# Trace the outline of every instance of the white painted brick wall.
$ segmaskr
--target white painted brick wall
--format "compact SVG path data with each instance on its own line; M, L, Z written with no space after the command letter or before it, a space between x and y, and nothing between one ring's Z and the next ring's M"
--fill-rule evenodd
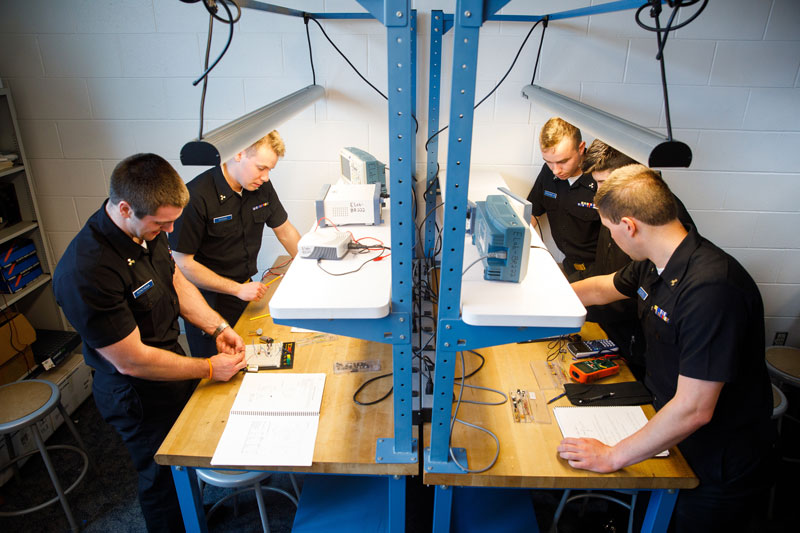
M197 135L200 88L190 86L202 68L208 16L200 5L168 0L120 0L71 2L32 1L0 3L0 48L15 52L0 54L0 76L13 92L49 243L57 259L80 226L107 194L109 176L118 160L137 151L152 150L165 156L187 182L204 169L181 166L177 157L183 143ZM692 169L666 169L663 176L691 212L702 233L737 257L754 276L766 301L768 340L778 331L790 331L789 343L800 344L800 144L800 3L795 0L730 0L710 3L698 20L669 37L666 53L674 134L693 148ZM654 37L637 26L632 11L551 22L536 82L664 133L665 123ZM361 146L389 164L386 102L362 83L311 22L310 27L318 83L324 86L328 96L280 127L288 152L272 176L292 221L302 232L314 222L313 200L321 185L338 177L337 154L342 146ZM247 10L235 29L233 46L210 80L205 112L205 131L311 83L305 28L301 20ZM505 84L475 112L472 167L501 172L514 192L526 195L542 163L537 133L550 114L521 98L520 88L529 83L541 29L535 30ZM382 91L387 92L385 29L376 21L321 21L328 33L362 73ZM531 23L487 23L481 31L476 99L484 97L506 72ZM417 0L418 18L418 169L425 169L424 145L427 129L429 9L453 10L454 1ZM501 11L505 14L542 14L587 6L587 0L513 0ZM443 38L440 127L449 123L453 31ZM365 11L354 0L303 0L290 6L314 12ZM265 268L283 249L269 230L258 261ZM216 23L211 57L216 57L228 30ZM448 130L440 136L440 164L446 170Z

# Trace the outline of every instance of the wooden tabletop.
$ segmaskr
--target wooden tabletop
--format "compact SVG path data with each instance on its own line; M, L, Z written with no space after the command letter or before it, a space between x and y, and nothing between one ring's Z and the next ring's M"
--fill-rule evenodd
M249 305L234 328L249 344L259 336L249 334L262 328L262 334L280 342L297 341L294 369L268 372L327 373L312 467L279 467L237 466L253 470L288 470L305 472L382 475L414 475L418 473L418 464L375 464L377 438L393 438L393 419L392 396L373 406L358 406L353 401L353 393L366 380L381 374L391 372L391 345L371 342L346 337L315 333L292 333L290 327L273 324L270 317L249 320L269 312L268 302L281 280L269 285L266 297ZM154 457L159 464L208 468L244 374L240 373L228 383L202 381ZM334 362L379 360L382 371L334 374ZM386 393L392 386L392 378L384 378L358 396L361 401L376 399ZM276 264L281 264L286 257L277 259Z
M573 468L557 456L556 448L562 437L552 412L552 407L572 405L564 396L547 407L550 423L514 423L509 402L499 406L461 404L458 418L489 429L499 437L500 453L497 463L486 472L478 474L429 473L424 466L423 482L427 484L469 486L555 488L628 488L633 489L694 488L699 482L678 450L672 447L669 458L653 458L611 474L597 474ZM486 359L486 365L475 375L467 379L467 384L486 386L501 390L507 394L518 389L535 390L538 384L530 362L544 360L549 350L547 342L504 345L478 350ZM489 435L457 423L454 430L450 446L466 449L469 469L479 469L489 464L494 456L496 445ZM496 401L498 395L467 388L462 395L464 400ZM604 336L596 324L587 323L581 332L583 339L596 339ZM634 380L629 370L623 365L621 373L600 382L605 383ZM466 351L465 356L467 372L477 367L480 359ZM429 446L430 424L424 427L425 447ZM547 400L556 396L559 390L546 390L543 394ZM644 408L649 418L654 415L654 409L649 405ZM456 376L460 375L460 361L456 361ZM453 391L458 397L459 389L457 381Z

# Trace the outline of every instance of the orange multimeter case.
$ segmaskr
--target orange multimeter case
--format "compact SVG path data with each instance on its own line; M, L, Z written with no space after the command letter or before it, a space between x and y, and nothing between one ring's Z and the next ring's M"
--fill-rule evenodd
M572 363L569 368L569 374L571 378L580 383L588 383L596 380L602 378L616 374L620 371L620 367L615 361L605 358L593 358Z

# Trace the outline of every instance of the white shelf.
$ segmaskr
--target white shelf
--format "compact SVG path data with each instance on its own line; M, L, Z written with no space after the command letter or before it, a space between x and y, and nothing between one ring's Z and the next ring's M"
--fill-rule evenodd
M14 174L25 169L25 165L17 165L4 169L0 170L0 178L4 177L5 176Z
M4 243L25 234L38 227L38 223L35 221L23 221L0 230L0 244Z
M24 298L40 287L46 284L51 280L51 276L48 274L42 274L23 289L15 293L11 294L0 293L0 310L4 309L7 307Z
M333 276L325 273L316 265L318 260L296 257L269 303L272 317L280 319L373 319L387 317L391 308L391 260L386 253L387 259L366 263L358 272L340 276ZM383 223L377 226L356 225L339 227L340 231L350 231L356 239L373 236L388 246L391 241L389 209L383 208ZM377 250L366 254L348 254L340 260L322 260L322 266L329 272L340 273L355 270L371 257L378 255ZM319 228L319 232L334 232L334 228Z

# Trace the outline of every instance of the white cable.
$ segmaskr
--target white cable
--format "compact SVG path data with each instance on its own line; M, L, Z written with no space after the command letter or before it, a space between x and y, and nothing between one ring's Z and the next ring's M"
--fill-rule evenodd
M450 457L459 468L466 473L482 473L492 468L495 464L499 456L499 451L500 447L498 437L488 429L466 422L457 418L457 414L461 403L464 387L462 378L456 406L451 421L449 440L452 441L452 435L454 426L456 421L489 434L495 440L496 446L496 452L494 457L491 461L488 466L478 469L470 469L461 464L455 456L452 446L449 449ZM462 369L462 376L465 376L465 364L463 352L459 352Z

